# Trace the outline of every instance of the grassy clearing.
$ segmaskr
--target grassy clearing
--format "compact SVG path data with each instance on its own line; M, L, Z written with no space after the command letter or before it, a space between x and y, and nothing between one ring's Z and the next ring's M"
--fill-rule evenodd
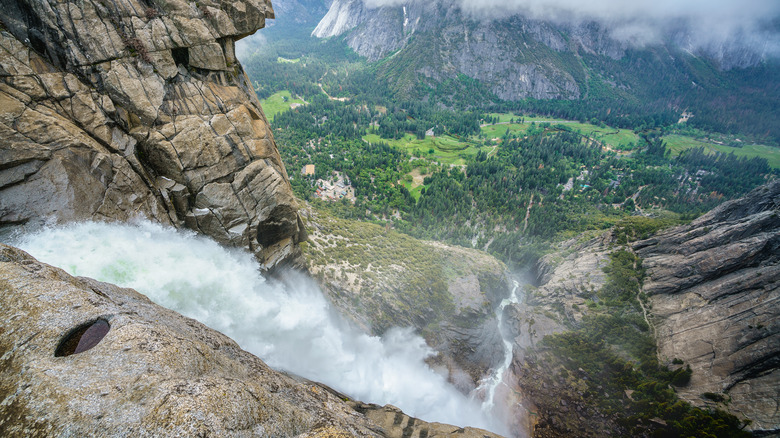
M300 58L293 59L289 59L281 57L278 57L277 60L278 63L294 63L292 64L298 63L300 62Z
M409 174L404 177L411 180L403 179L401 182L405 188L409 191L412 197L418 202L420 197L421 197L422 191L425 187L423 184L424 178L431 175L431 173L427 173L423 174L420 168L414 168ZM430 171L426 167L426 172ZM416 163L418 164L421 162L417 161Z
M511 121L512 120L510 119L522 117L516 115L512 113L489 113L488 115L491 117L497 117L499 118L499 122L504 123Z
M418 201L421 196L421 192L424 187L423 185L417 185L413 182L410 182L403 179L402 183L404 187L408 190L413 198Z
M362 138L366 141L373 143L386 143L393 147L404 151L411 155L416 155L421 154L433 160L443 164L449 164L462 165L466 162L465 158L471 157L476 155L479 149L476 145L470 142L447 135L434 137L429 137L423 140L419 140L413 134L407 134L402 138L397 140L387 139L383 139L375 134L367 134Z
M490 116L499 118L499 124L483 126L480 131L487 139L502 138L508 130L512 135L524 135L532 125L541 123L562 124L588 137L601 142L615 149L625 149L629 143L637 143L640 139L633 131L608 127L600 127L595 125L570 121L564 121L543 117L525 117L525 123L508 123L512 118L517 119L521 117L510 113L503 114L493 113ZM427 138L423 140L418 139L413 135L408 133L398 140L384 139L375 134L368 134L363 137L365 141L373 143L383 142L414 156L422 155L442 164L453 165L464 165L467 159L476 155L480 148L474 139L457 138L447 135ZM495 149L489 147L488 152Z
M520 124L514 123L516 124L503 124L491 125L485 126L481 128L482 133L489 139L498 138L503 137L508 130L514 135L524 134L530 126L530 123Z
M291 108L291 104L306 104L302 99L292 98L290 91L284 90L279 92L278 92L261 101L261 105L265 114L269 121L273 121L274 116L279 113Z
M780 148L770 146L753 144L745 145L740 148L715 144L698 140L692 137L674 134L663 137L673 156L677 156L684 150L692 148L701 147L710 152L733 153L737 156L766 158L772 168L780 168Z
M601 142L613 148L617 148L624 147L632 143L636 144L639 140L639 136L635 134L632 130L607 127L604 128L589 124L577 123L567 123L566 126L578 131L587 136L593 139Z
M489 115L493 117L498 117L501 124L494 125L490 125L482 127L482 133L489 138L503 137L508 130L515 135L524 134L533 122L537 124L542 123L561 124L581 133L584 135L617 149L624 148L631 143L635 144L639 141L639 137L632 130L607 127L601 127L587 123L581 123L574 121L569 121L545 117L524 117L524 123L508 123L512 118L516 119L521 117L510 113L503 114L495 113Z

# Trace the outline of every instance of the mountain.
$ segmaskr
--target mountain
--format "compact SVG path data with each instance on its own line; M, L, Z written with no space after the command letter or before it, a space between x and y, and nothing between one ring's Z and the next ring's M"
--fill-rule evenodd
M584 57L592 55L608 60L620 61L634 48L627 42L612 38L609 28L594 21L560 23L526 18L518 14L501 19L476 17L463 12L457 3L442 0L427 2L413 0L391 6L367 7L363 0L336 0L313 32L314 37L324 38L343 35L348 45L358 53L372 61L376 61L395 51L401 50L394 62L409 60L422 76L438 80L460 73L484 82L501 98L513 100L530 96L537 98L579 98L587 92L584 82L588 67L593 68ZM755 66L764 59L761 51L748 49L741 44L715 46L699 50L703 57L716 61L718 67L725 70ZM675 58L697 49L689 45L690 36L682 32L665 46L653 48L667 52ZM616 80L612 86L618 88L628 85Z
M371 2L371 8L362 0L336 0L312 33L317 38L342 38L347 45L376 66L379 77L386 79L400 98L425 98L431 95L454 95L453 82L465 83L474 78L500 101L516 101L528 98L572 100L590 108L592 113L618 112L624 114L674 112L678 115L687 109L698 117L699 127L729 132L740 129L764 136L768 128L776 136L770 120L778 120L777 107L769 102L780 97L779 80L772 49L780 32L772 28L769 42L754 42L755 36L734 37L722 41L697 44L698 34L684 27L669 29L661 41L640 44L628 39L619 39L608 22L591 20L544 20L517 13L482 15L463 10L459 3L451 0L390 2ZM760 120L761 128L755 130L744 120L749 118L754 122ZM448 106L458 106L458 101L444 100Z

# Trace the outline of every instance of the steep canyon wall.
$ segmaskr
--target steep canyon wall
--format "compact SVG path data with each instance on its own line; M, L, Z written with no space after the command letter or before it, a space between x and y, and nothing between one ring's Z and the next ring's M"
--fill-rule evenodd
M222 243L249 249L266 268L298 262L298 242L305 234L297 213L297 206L267 120L234 53L235 40L258 31L274 13L268 0L226 1L157 1L137 0L68 2L25 0L5 5L0 22L0 224L34 224L92 219L125 221L137 217L197 230Z

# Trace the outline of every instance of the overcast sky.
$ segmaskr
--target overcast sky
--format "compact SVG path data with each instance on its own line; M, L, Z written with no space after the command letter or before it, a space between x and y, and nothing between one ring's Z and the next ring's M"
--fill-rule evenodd
M583 21L596 21L607 25L614 37L640 44L656 42L672 30L683 28L689 30L694 44L703 45L723 42L733 37L737 37L753 45L765 41L773 45L780 44L776 24L770 32L771 20L780 21L780 0L441 0L447 2L458 2L465 12L478 16L499 17L520 13L528 17L562 22ZM364 0L368 6L395 5L409 3L402 0Z

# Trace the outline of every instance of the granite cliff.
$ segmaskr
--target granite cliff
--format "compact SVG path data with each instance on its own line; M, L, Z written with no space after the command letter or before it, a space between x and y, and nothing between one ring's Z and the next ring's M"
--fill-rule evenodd
M314 36L322 38L343 35L347 44L359 54L375 62L397 51L393 65L412 67L410 72L395 72L389 76L406 84L401 88L412 86L417 77L439 82L460 74L482 81L500 98L510 100L528 97L543 99L558 98L577 99L582 93L576 79L563 65L553 60L556 51L567 50L567 43L559 32L548 23L516 17L498 22L468 19L456 6L441 1L427 2L409 1L400 6L367 7L362 0L336 0L313 32Z
M656 90L648 96L639 96L648 86L647 81L656 82L657 77L641 75L641 71L650 68L663 71L664 81L674 83L682 90L691 87L691 82L701 82L696 69L687 67L691 63L712 65L704 70L719 77L724 70L748 68L766 61L765 49L753 41L737 41L700 47L695 45L696 35L686 29L680 29L649 45L639 44L613 36L609 23L561 16L554 20L543 20L512 12L512 3L504 8L450 0L421 1L413 0L390 2L358 0L335 0L311 35L319 38L340 37L356 52L373 62L392 56L392 61L380 64L379 69L402 95L410 94L419 81L431 88L462 75L477 80L502 100L539 99L584 99L608 94L624 94L649 100L658 98ZM639 78L631 78L637 71Z
M575 426L585 437L622 431L618 418L600 411L582 397L584 384L572 376L554 378L536 353L544 336L576 329L596 307L597 293L607 281L603 268L610 264L610 254L621 248L634 253L641 261L645 274L641 290L647 297L645 308L647 321L656 344L659 363L676 370L681 362L692 369L690 382L675 388L677 395L695 406L721 409L750 422L748 429L758 436L774 436L780 432L778 401L780 397L780 334L778 301L780 297L780 180L755 189L743 199L728 202L690 223L660 231L650 238L626 243L614 230L594 238L575 240L563 244L559 251L543 258L538 269L538 287L529 288L525 305L508 308L509 325L515 337L515 356L512 371L528 406L537 410L537 436L563 436ZM618 394L628 402L631 395Z
M0 225L34 224L92 219L125 221L138 216L199 231L224 244L249 248L265 268L298 263L299 251L297 244L306 235L297 214L297 205L266 118L234 53L235 40L256 32L275 13L267 0L225 1L174 1L156 2L141 0L66 2L25 0L4 5L0 22Z
M752 420L751 430L780 433L780 180L766 186L760 187L744 198L724 204L688 225L671 229L652 238L635 243L632 248L642 259L648 274L643 289L650 298L660 358L665 361L680 359L691 366L693 373L690 384L678 390L681 397L698 405L711 404L718 400L724 401L722 407L737 415ZM706 393L716 394L722 397L701 397Z

